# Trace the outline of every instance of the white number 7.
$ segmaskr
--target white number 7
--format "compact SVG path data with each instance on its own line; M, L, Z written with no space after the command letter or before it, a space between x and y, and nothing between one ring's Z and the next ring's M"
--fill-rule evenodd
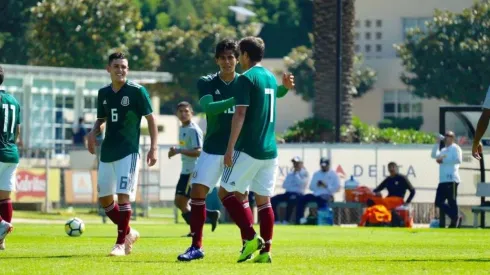
M274 93L274 89L266 88L265 90L265 94L269 95L270 99L270 122L274 122L274 100L275 96Z

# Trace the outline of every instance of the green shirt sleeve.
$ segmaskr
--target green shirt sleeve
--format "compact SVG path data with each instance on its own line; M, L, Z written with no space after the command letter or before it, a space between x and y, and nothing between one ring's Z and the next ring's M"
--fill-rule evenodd
M22 119L21 115L20 104L17 103L17 108L16 113L17 111L15 124L17 125L21 124Z
M237 80L237 87L235 95L236 106L249 106L250 102L250 94L254 87L253 88L253 83L245 76L244 75L240 75Z
M288 89L283 85L279 86L278 88L276 97L278 98L282 98L283 97L288 93Z
M141 87L140 89L142 97L142 103L140 106L140 113L142 116L146 116L152 113L153 112L150 97L149 99L149 94L146 89L147 88Z
M98 91L97 102L97 119L102 119L106 118L106 116L103 104L104 97L103 96L102 90L100 90Z
M207 115L217 115L234 106L235 104L235 100L234 98L230 98L225 100L219 101L214 102L213 99L212 95L205 95L200 99L200 103L203 108L203 109Z

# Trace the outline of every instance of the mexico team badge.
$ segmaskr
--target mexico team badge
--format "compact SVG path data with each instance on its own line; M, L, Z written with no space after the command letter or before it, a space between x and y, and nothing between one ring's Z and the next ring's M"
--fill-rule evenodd
M121 101L121 105L124 106L128 106L129 104L129 98L128 96L124 96Z

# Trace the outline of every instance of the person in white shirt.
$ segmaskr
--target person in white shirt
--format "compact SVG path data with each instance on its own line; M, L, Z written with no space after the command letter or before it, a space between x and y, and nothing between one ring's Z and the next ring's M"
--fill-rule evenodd
M330 166L330 161L326 158L321 158L320 162L321 170L317 171L313 176L310 183L310 190L314 193L305 195L302 200L298 207L298 211L299 215L298 219L301 219L304 215L304 209L307 204L311 202L316 202L319 209L326 207L329 203L333 202L334 198L334 194L339 191L340 187L340 179L337 173Z
M460 226L461 221L457 204L457 189L460 182L459 167L462 162L462 150L458 145L454 143L455 137L454 133L451 130L445 133L444 139L445 147L439 151L439 143L434 145L431 156L435 159L439 165L439 183L436 194L435 203L436 207L437 207L451 218L450 228L455 228ZM438 139L441 141L442 137Z
M280 222L286 225L289 221L293 210L302 199L303 195L304 195L309 175L305 168L304 168L302 159L297 156L292 159L294 170L287 175L283 183L283 188L287 191L283 194L277 195L271 198L272 209L273 209L276 219L276 223ZM277 205L282 202L287 202L286 214L284 220L279 221L279 216L277 213ZM296 218L296 223L299 224L299 218Z

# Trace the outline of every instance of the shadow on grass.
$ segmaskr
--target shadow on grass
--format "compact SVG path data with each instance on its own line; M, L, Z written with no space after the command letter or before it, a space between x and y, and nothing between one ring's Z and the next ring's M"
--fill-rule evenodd
M490 258L471 258L465 259L449 258L447 259L386 259L382 260L382 259L371 260L369 261L378 262L403 262L407 263L412 262L443 262L447 263L462 262L490 262Z

